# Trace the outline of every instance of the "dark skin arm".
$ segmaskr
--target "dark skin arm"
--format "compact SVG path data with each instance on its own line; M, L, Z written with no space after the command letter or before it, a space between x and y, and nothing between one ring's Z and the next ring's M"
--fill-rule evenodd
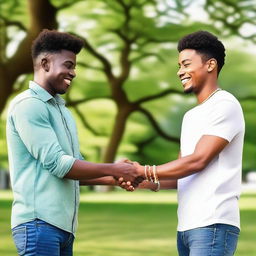
M186 156L162 165L157 166L157 170L159 179L177 179L185 177L201 171L211 162L211 160L221 152L229 142L226 140L220 137L208 135L203 135L197 144L194 151L191 155Z
M190 155L184 157L180 157L176 160L167 163L162 165L157 166L157 171L158 177L161 182L161 188L164 189L177 188L177 180L179 179L193 174L204 170L204 169L211 161L211 160L221 152L229 142L221 137L209 135L203 135L197 144L193 153ZM139 187L140 188L156 189L156 184L149 182L144 181ZM130 191L135 190L130 187L120 182L120 186ZM134 165L142 171L144 171L144 167L135 162Z
M157 184L153 183L154 182L147 181L145 180L138 185L138 187L133 187L130 182L124 182L123 178L119 178L118 183L119 186L128 191L133 191L136 189L147 189L154 190L154 192L157 188ZM166 180L160 180L160 189L162 190L177 189L177 179L170 179ZM178 158L178 160L181 156L181 153L179 151ZM128 160L128 162L134 163L132 162Z
M108 176L112 176L117 179L121 177L122 177L127 181L131 181L132 184L137 185L144 179L143 175L144 175L137 167L128 163L121 162L113 164L108 163L104 164L101 164L93 163L81 160L76 160L70 170L66 175L65 178L84 181L85 180L100 178Z
M168 180L161 180L160 183L160 189L162 190L177 189L177 180L173 180L172 179ZM157 188L157 184L153 183L154 182L143 181L143 182L139 184L138 189L145 189L156 190Z
M118 185L118 181L112 176L107 176L105 177L94 179L80 180L80 186L97 185L108 185L113 186Z

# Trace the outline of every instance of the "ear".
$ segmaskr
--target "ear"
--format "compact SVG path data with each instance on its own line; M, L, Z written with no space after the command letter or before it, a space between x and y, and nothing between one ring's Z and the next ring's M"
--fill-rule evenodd
M208 60L207 63L207 69L208 73L212 72L216 67L217 69L217 63L216 59L212 58Z
M40 63L42 68L43 68L45 72L49 72L50 68L49 59L46 57L45 57L41 59L41 63Z

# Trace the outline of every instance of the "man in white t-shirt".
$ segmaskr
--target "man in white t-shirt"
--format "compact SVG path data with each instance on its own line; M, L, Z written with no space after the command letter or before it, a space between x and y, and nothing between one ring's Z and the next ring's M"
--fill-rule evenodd
M226 91L220 89L217 81L219 73L224 63L225 49L222 43L211 33L204 31L199 31L188 35L181 39L178 44L179 58L179 69L177 74L181 80L185 93L194 93L197 98L198 104L184 115L182 126L180 154L177 160L158 166L139 166L145 170L145 177L149 180L143 182L139 187L155 190L173 188L178 188L178 224L177 247L180 256L225 256L234 255L240 230L240 221L238 201L241 188L241 176L242 154L245 124L241 107L235 97ZM128 190L135 189L120 180L120 185ZM155 183L150 182L150 178L155 181ZM157 175L160 181L159 185Z

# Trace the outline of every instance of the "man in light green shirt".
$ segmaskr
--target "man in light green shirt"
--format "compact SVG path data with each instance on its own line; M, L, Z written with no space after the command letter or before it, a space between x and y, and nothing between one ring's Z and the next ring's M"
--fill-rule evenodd
M80 154L76 126L71 114L65 106L65 101L58 95L66 92L75 76L76 54L78 54L83 46L82 40L69 34L55 31L43 30L34 42L32 48L32 55L34 67L34 81L30 82L29 89L15 97L9 106L7 124L7 138L11 180L14 197L12 212L12 226L13 236L19 255L34 255L47 256L72 255L72 246L77 224L77 217L79 201L79 182L86 184L86 180L91 179L88 183L95 184L108 184L115 185L117 179L121 177L135 185L142 181L144 177L142 172L138 172L134 166L126 163L108 164L96 164L84 161Z

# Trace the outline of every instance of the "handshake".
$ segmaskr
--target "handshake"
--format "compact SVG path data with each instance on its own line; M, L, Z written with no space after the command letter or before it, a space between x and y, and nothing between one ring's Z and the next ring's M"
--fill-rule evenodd
M119 161L115 164L120 168L116 168L119 170L115 173L114 177L117 181L117 185L124 189L128 191L133 191L138 187L145 188L149 188L154 191L158 191L160 188L160 184L157 172L157 169L155 165L151 166L147 165L143 166L141 165L137 162L133 162L127 159L124 159Z

